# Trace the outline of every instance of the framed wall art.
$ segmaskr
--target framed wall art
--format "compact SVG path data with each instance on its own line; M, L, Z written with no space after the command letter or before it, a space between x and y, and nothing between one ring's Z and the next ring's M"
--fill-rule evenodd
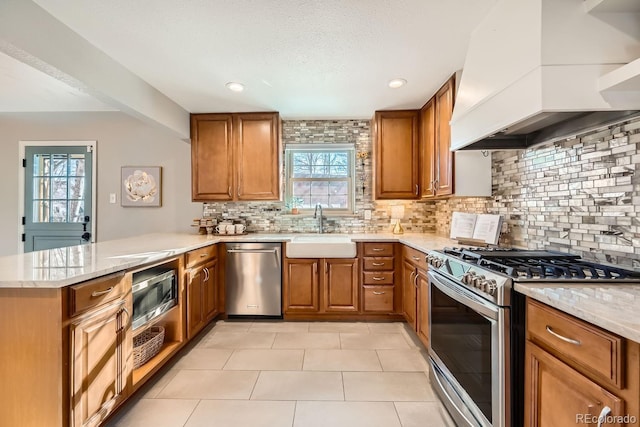
M162 167L158 166L125 166L121 168L121 205L124 207L161 207L162 182L161 181Z

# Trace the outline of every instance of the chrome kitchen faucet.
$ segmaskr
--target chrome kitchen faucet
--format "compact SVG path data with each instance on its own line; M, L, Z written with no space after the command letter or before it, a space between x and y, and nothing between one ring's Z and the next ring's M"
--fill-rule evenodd
M317 204L315 207L314 218L318 218L318 233L323 233L323 221L322 208L321 204ZM318 214L318 210L320 211L319 216Z

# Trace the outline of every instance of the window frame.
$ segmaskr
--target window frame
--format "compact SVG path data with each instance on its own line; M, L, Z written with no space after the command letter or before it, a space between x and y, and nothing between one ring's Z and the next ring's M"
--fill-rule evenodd
M297 181L305 181L309 182L320 181L328 181L347 182L347 208L343 209L323 207L323 211L335 215L352 215L355 210L355 144L329 143L309 143L305 144L286 144L285 149L285 201L291 199L293 192L293 184ZM344 178L293 178L293 154L299 152L316 152L320 153L347 152L348 168L348 177ZM303 214L310 214L314 212L314 208L299 208L299 212Z

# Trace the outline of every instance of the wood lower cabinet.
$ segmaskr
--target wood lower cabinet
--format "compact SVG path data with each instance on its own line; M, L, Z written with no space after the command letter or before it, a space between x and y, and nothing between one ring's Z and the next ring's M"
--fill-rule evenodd
M71 380L70 386L71 394L71 427L98 426L126 396L128 381L131 370L128 356L131 350L126 339L129 330L127 326L129 321L126 311L126 301L122 299L105 307L92 311L73 320L70 325L71 356L70 360Z
M374 149L375 199L417 199L419 195L419 168L418 134L419 110L404 110L402 111L376 111L374 119L374 138L375 144Z
M324 265L325 277L324 288L323 311L328 312L358 312L359 308L358 299L358 259L324 259Z
M429 337L428 319L429 313L429 288L427 272L426 254L409 247L403 246L402 274L403 296L403 313L406 321L413 329L423 344L428 347Z
M219 290L218 277L218 266L217 251L209 252L203 252L201 249L187 254L187 266L190 266L187 272L187 278L186 297L187 301L186 312L187 310L186 321L187 336L190 340L195 335L218 314L218 294ZM210 247L217 248L215 245ZM189 262L190 258L194 261Z
M320 259L285 259L285 270L283 288L283 309L285 313L316 313L320 311L319 293L320 287L319 273L320 267Z
M417 310L416 319L416 332L419 338L426 347L428 347L429 341L429 285L426 271L417 268L416 291L417 292L416 299L416 306Z
M413 264L405 259L402 263L402 283L403 305L403 314L407 323L415 330L416 329L417 307L417 289L416 285L417 269Z
M602 426L638 426L640 419L640 344L625 339L532 299L527 299L527 339L525 351L525 396L524 427L562 427L576 425L596 426L599 415L614 416Z
M120 272L62 288L34 288L0 289L0 342L4 343L0 348L0 376L4 386L0 388L0 425L27 427L64 427L97 426L127 398L132 389L131 275Z
M358 276L358 266L357 259L296 259L286 258L285 263L285 269L283 295L284 314L305 313L357 313L359 309Z
M609 392L593 381L572 369L548 353L531 343L527 343L525 365L528 372L525 391L525 398L529 403L525 408L525 420L527 426L546 427L562 427L581 424L590 425L596 425L592 422L584 422L585 416L590 420L597 419L604 407L609 407L612 415L624 415L624 403L620 398ZM618 423L605 425L622 425Z
M280 196L280 119L278 113L247 113L229 114L191 114L192 166L192 201L235 200L239 201L258 200L279 200Z

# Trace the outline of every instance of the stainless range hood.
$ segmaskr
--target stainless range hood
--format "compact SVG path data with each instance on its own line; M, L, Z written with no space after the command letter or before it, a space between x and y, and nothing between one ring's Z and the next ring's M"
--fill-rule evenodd
M621 2L617 0L498 0L492 10L472 34L451 122L452 150L471 149L519 149L547 141L568 138L592 129L626 120L640 113L640 2Z

